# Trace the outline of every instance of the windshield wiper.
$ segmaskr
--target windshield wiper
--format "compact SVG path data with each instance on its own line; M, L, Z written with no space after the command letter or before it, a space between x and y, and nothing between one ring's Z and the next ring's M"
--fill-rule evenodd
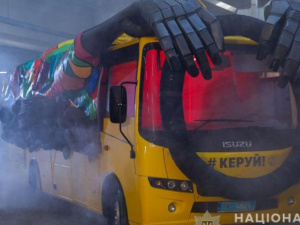
M232 119L222 118L218 119L214 119L200 120L193 120L195 121L199 121L203 122L200 126L193 130L198 130L207 124L213 122L255 122L251 120Z

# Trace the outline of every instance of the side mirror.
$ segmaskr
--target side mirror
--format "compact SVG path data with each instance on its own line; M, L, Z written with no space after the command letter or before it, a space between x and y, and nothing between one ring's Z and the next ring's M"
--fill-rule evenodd
M112 86L110 89L109 107L110 117L110 121L113 123L123 123L126 121L127 113L127 97L126 88L122 86Z

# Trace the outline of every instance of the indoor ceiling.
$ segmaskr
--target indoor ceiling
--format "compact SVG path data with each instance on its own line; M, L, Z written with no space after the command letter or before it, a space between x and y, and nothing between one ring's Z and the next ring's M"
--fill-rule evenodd
M36 56L48 48L68 39L73 39L76 35L82 31L100 23L131 3L134 0L111 0L107 1L101 0L87 0L83 1L77 0L43 0L0 0L0 71L11 71L15 66ZM264 6L269 0L203 0L210 11L217 15L220 14L234 13L247 14L261 18L262 12L257 10L257 5Z

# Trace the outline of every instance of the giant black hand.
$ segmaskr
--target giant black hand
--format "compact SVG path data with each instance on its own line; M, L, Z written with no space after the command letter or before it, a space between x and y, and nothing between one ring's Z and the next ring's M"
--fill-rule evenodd
M179 70L184 67L193 76L198 75L198 70L194 62L193 55L195 55L201 71L205 79L211 79L211 71L206 54L207 52L213 63L218 64L222 62L218 52L223 48L223 36L220 25L216 17L203 8L201 4L196 0L140 0L137 1L102 24L83 32L81 41L84 48L90 53L94 55L105 53L113 40L123 32L133 36L143 36L156 35L170 65L173 70Z
M219 55L219 49L222 49L223 45L223 36L220 25L216 17L203 8L199 2L195 0L144 0L139 2L139 8L141 15L150 28L152 28L156 35L172 69L177 70L181 68L181 62L190 75L194 76L198 75L198 70L193 59L193 55L195 55L201 71L204 78L209 79L211 78L211 70L206 55L206 51L214 64L221 64L221 59Z
M273 59L271 67L274 71L278 70L279 66L283 66L280 79L278 83L279 87L284 88L290 80L292 82L297 79L297 71L299 67L300 63L300 0L273 0L270 6L267 19L260 36L260 45L259 50L257 55L257 59L261 60L265 58L268 54L273 53Z

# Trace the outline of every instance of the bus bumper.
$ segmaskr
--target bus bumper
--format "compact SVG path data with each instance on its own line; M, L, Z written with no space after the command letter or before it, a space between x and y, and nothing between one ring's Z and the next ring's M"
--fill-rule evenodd
M148 177L138 176L137 181L140 199L141 213L141 224L170 225L194 225L203 224L197 222L195 218L201 219L206 211L202 209L202 212L195 212L194 206L199 203L203 205L213 203L222 202L227 200L214 197L202 197L197 194L197 190L194 189L194 193L190 193L166 190L152 187L149 182ZM211 217L218 217L218 224L241 224L246 223L247 215L248 217L248 223L262 223L261 220L267 223L267 217L269 218L269 222L276 222L280 216L279 222L293 222L296 214L300 214L300 198L299 193L300 185L295 185L278 196L266 201L265 209L260 209L258 208L251 212L210 212L209 207L207 207ZM277 213L279 216L273 216L276 221L272 221L272 216ZM293 204L288 201L292 198L294 199ZM175 211L171 212L170 208L175 207ZM253 219L253 222L249 220Z
M139 194L141 210L141 224L146 225L155 225L187 225L189 221L190 217L191 209L195 200L195 197L193 193L180 192L167 190L151 187L148 178L143 176L138 176L137 179ZM175 211L171 212L169 208L171 207L175 206Z

